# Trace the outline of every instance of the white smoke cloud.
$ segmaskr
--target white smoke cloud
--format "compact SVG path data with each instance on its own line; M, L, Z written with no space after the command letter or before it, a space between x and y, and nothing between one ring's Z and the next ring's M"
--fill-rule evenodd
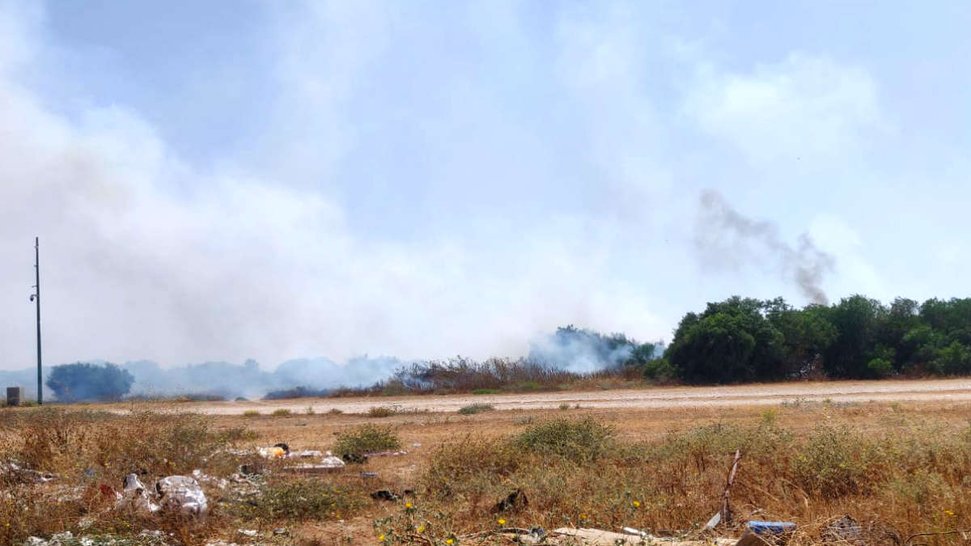
M51 109L19 74L23 67L42 60L42 30L17 11L3 10L0 28L17 28L25 35L0 56L0 249L8 266L0 270L0 341L5 349L0 368L24 368L33 361L33 308L26 302L32 280L32 241L40 235L46 360L50 364L100 358L115 362L146 358L170 365L194 362L255 359L270 365L289 359L325 354L339 362L365 352L438 359L459 353L477 357L523 354L531 335L571 320L606 330L629 330L632 324L660 324L636 287L602 282L609 267L609 253L590 253L601 244L596 226L568 214L548 218L540 229L488 228L510 230L502 244L482 243L474 228L465 234L403 242L364 237L351 228L345 207L325 190L285 179L305 166L312 175L326 177L330 171L307 157L319 148L343 154L340 132L325 132L327 142L309 140L323 123L339 115L344 87L321 95L314 80L306 80L293 92L310 94L333 114L317 119L286 141L280 132L269 139L311 146L287 155L288 146L277 147L276 163L289 168L244 175L229 163L202 166L185 162L138 112L121 105L87 106L70 115ZM355 70L354 47L340 53L349 74Z

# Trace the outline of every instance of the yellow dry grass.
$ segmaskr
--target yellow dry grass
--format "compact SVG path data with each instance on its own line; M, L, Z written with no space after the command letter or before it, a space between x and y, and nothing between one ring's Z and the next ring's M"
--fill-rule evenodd
M263 512L241 513L218 507L204 527L183 522L126 521L113 515L98 524L116 534L128 525L171 529L177 541L198 545L216 536L227 538L238 528L290 528L289 542L312 544L372 543L383 535L386 543L413 540L442 544L450 537L468 543L465 534L507 526L523 527L596 526L613 530L624 524L657 532L691 533L719 508L721 489L735 448L744 452L733 496L737 518L786 519L801 525L794 544L817 543L822 525L845 513L881 532L891 528L902 540L915 533L971 527L971 404L964 402L866 403L792 401L770 405L733 407L587 408L493 411L470 415L428 412L397 413L378 419L362 414L307 413L205 416L205 427L191 417L169 415L172 405L145 404L164 415L87 415L80 424L62 427L67 438L43 438L28 424L37 410L6 410L0 418L0 446L5 460L31 446L62 445L31 464L72 478L93 467L98 478L81 482L83 501L60 509L56 503L35 507L58 515L13 522L19 534L0 534L1 539L77 528L78 519L103 508L96 492L101 481L116 485L136 459L158 445L178 461L172 471L187 473L195 466L225 476L238 461L213 459L179 448L180 430L195 442L230 438L242 448L286 443L293 449L331 449L340 433L365 425L391 426L408 455L372 459L364 467L350 466L345 473L312 478L281 478L275 483L286 509L307 491L287 489L302 480L341 497L340 507L294 521ZM616 433L610 447L591 460L572 460L536 453L510 440L534 426L554 419L589 420L606 425ZM526 492L531 504L520 512L490 514L492 505L517 487ZM414 490L416 495L397 502L372 501L367 494L374 489ZM152 457L150 473L162 474L170 457ZM19 506L0 504L0 517L17 519ZM921 540L925 543L958 543L960 534ZM377 478L360 479L360 470L379 473ZM723 531L737 536L740 528ZM149 440L126 440L150 435Z

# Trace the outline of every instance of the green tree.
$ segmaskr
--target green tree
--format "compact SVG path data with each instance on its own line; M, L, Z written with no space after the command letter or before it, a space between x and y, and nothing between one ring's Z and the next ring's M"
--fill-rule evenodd
M101 365L78 363L54 366L49 374L46 384L61 401L76 401L95 400L100 401L117 400L129 392L134 380L131 373L113 364L107 363Z
M787 376L805 376L816 370L820 362L822 355L837 336L837 331L827 316L828 307L814 304L800 310L788 305L781 297L764 303L766 317L775 329L779 331L783 338L784 354L784 369Z
M858 295L843 299L837 304L829 308L828 317L838 333L833 341L824 350L823 366L829 376L843 378L870 378L879 376L869 366L870 360L883 357L875 353L879 339L879 334L888 314L888 310L879 301Z
M725 383L777 379L785 375L783 337L762 314L762 302L752 299L743 299L736 296L719 303L709 303L705 312L700 316L689 312L680 323L666 357L681 379L690 383Z

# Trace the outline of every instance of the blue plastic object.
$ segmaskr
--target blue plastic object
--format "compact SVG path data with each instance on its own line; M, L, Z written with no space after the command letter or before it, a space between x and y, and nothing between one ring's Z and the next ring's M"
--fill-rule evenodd
M796 524L792 522L782 522L760 521L754 520L747 523L749 528L753 533L761 535L780 534L791 532L795 530Z

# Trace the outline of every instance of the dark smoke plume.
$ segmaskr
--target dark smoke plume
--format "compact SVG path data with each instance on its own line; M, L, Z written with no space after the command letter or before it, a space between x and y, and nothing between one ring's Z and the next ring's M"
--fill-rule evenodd
M812 302L826 304L828 300L821 286L824 274L833 269L835 262L833 257L817 248L807 234L801 234L795 247L780 239L777 226L773 222L753 220L744 216L730 206L720 193L713 190L705 190L701 196L701 209L695 233L695 245L703 260L710 264L730 264L736 267L756 260L767 259L776 267L783 278L794 282L802 294Z

